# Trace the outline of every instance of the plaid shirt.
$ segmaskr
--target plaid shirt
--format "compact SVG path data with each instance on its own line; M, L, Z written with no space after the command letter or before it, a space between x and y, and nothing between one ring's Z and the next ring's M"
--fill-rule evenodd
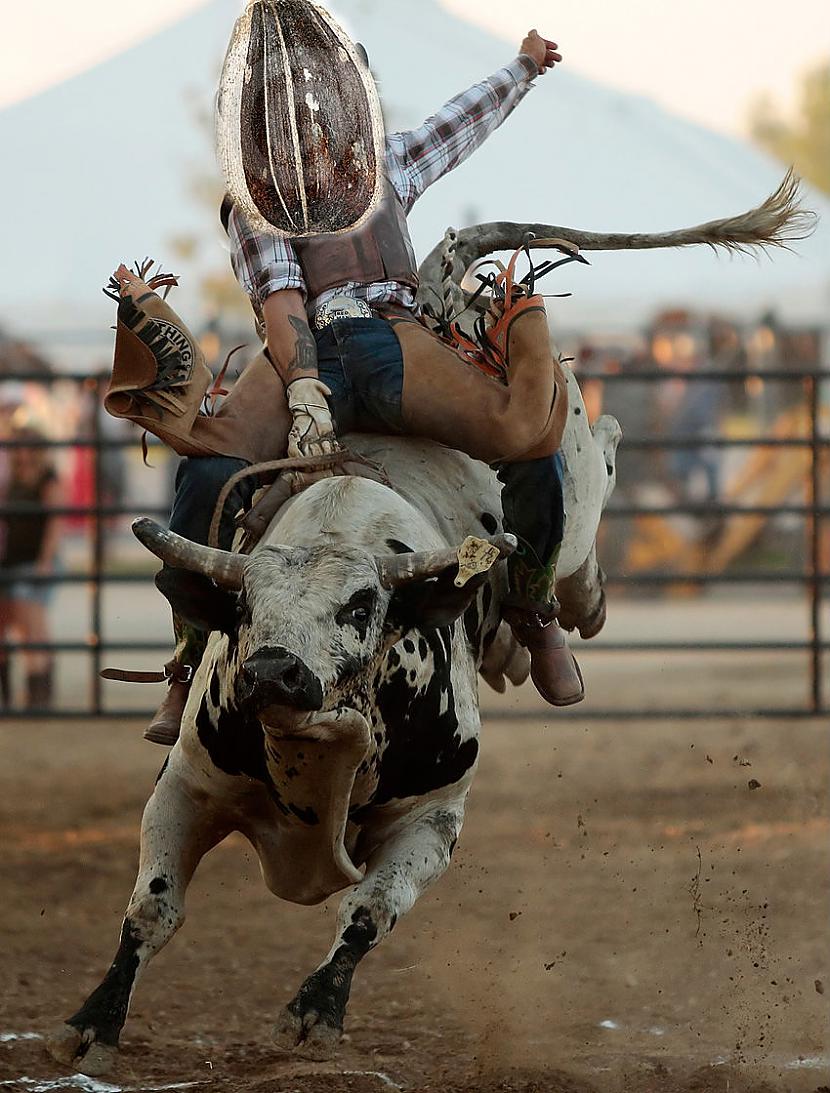
M388 175L407 213L428 187L464 161L501 125L531 88L539 67L530 57L521 54L511 64L454 98L418 129L388 135L386 141L386 167ZM263 302L274 292L291 289L307 294L301 268L291 242L283 237L252 229L244 214L234 207L230 216L231 263L236 277L250 298L256 313L261 318ZM379 282L371 285L348 283L306 303L310 316L332 296L346 294L365 301L372 306L391 303L417 311L414 293L409 287L395 282Z

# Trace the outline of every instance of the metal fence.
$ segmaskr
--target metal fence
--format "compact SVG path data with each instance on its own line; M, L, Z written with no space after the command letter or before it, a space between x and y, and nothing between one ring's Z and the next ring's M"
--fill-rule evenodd
M797 653L808 659L810 687L803 706L786 709L687 709L660 707L621 710L587 705L568 711L566 716L594 719L820 717L830 714L823 664L830 645L822 630L822 607L830 573L822 567L823 534L830 512L827 502L830 438L822 423L821 384L828 382L828 374L813 370L675 372L663 369L637 373L636 382L661 383L674 378L731 384L756 377L803 387L807 428L799 436L694 436L666 439L626 435L624 450L656 453L695 449L796 449L809 454L805 504L763 505L674 503L667 505L616 504L604 516L606 526L622 518L686 516L696 518L739 516L772 518L787 515L803 521L808 546L802 566L785 570L731 570L721 573L676 570L609 574L609 597L613 605L614 590L633 586L654 590L681 584L701 588L717 585L795 586L803 592L810 619L807 641L760 640L750 633L740 641L715 641L616 643L600 638L580 648L582 653L768 652ZM165 660L171 648L156 641L108 641L102 608L105 588L150 583L149 571L110 572L105 564L109 520L136 514L129 505L104 501L102 461L108 449L135 447L136 439L108 440L102 430L102 396L108 375L58 375L54 376L4 375L1 380L43 383L77 383L96 399L89 435L56 441L0 440L0 453L16 448L87 449L92 455L92 501L86 505L49 508L49 515L85 518L89 523L91 543L89 571L31 577L33 582L86 585L89 592L90 628L86 640L42 643L0 642L0 657L11 658L27 651L83 655L86 659L88 701L81 709L52 709L49 715L58 718L137 717L142 711L105 708L99 672L111 654L154 654ZM581 373L580 381L596 380L609 385L625 383L632 378L624 374ZM32 513L29 505L0 504L0 519ZM44 711L5 708L5 717L44 717ZM142 513L166 518L166 510L142 508ZM10 578L0 570L0 598ZM536 711L513 714L518 718L539 716Z
M765 718L810 718L830 715L824 659L830 647L823 630L822 613L824 591L830 580L830 569L823 569L823 530L830 513L830 429L824 430L822 416L822 385L828 382L828 374L813 369L709 370L694 372L663 369L638 372L636 382L662 383L675 378L688 382L740 383L752 379L802 385L807 427L803 436L776 437L760 435L744 437L700 436L662 438L624 437L624 449L659 453L687 449L787 449L808 452L810 465L805 479L806 504L753 505L717 502L709 504L684 503L660 506L616 505L608 508L602 519L607 522L626 517L651 516L690 516L694 517L755 516L772 519L788 514L804 522L808 547L802 568L785 570L732 570L723 573L689 572L613 574L609 581L610 588L637 585L644 587L689 585L704 589L716 585L796 586L805 592L809 617L809 635L806 641L766 641L749 634L742 641L722 641L613 643L599 639L586 648L609 652L782 652L803 654L809 661L809 693L803 706L791 708L721 709L644 708L638 709L585 709L586 718L632 720L667 717L688 720L718 717ZM579 381L594 379L608 385L631 382L632 377L623 373L582 373Z

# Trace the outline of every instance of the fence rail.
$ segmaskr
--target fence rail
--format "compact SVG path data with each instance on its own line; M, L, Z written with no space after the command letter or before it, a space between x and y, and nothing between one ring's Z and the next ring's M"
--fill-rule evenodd
M830 382L829 373L808 369L681 372L661 369L632 374L580 372L580 382L598 381L604 384L663 382L672 378L740 384L749 379L800 384L803 391L804 435L735 437L716 436L636 437L624 439L625 451L662 452L700 449L784 449L805 451L810 458L805 480L807 499L804 504L676 503L655 505L619 504L606 510L604 521L632 518L794 517L804 522L808 543L805 567L797 570L740 570L716 573L682 571L611 574L610 587L724 586L728 585L799 586L806 593L809 611L809 638L803 641L767 641L748 634L745 641L641 641L626 643L599 639L579 648L582 653L641 654L776 652L807 655L810 679L809 700L801 707L761 709L689 709L683 708L605 709L588 706L557 713L557 717L619 720L733 718L804 718L830 715L822 664L830 649L822 628L822 606L830 572L822 570L822 530L830 515L826 464L830 456L830 436L822 432L820 384ZM47 384L74 383L97 395L90 435L54 440L0 441L0 451L39 447L50 450L83 449L93 452L93 501L89 506L63 505L40 510L50 516L88 519L91 538L91 571L30 577L35 584L88 585L90 592L90 626L87 640L44 642L0 642L0 657L31 652L88 656L88 705L82 709L57 709L49 715L64 720L90 717L131 718L143 715L141 711L105 708L99 673L106 655L136 653L168 655L168 647L146 640L116 641L106 639L103 611L104 588L143 584L152 580L148 571L112 572L106 562L107 521L134 514L131 506L104 501L102 456L106 451L136 448L135 439L112 439L101 434L102 394L109 377L103 374L72 373L48 376L2 375L0 382L8 380ZM29 504L0 503L0 519L32 514ZM44 712L7 708L5 716L42 717ZM141 514L166 518L166 508L144 507ZM544 716L539 710L505 715L521 719ZM15 579L0 571L0 592ZM151 439L151 449L161 446Z

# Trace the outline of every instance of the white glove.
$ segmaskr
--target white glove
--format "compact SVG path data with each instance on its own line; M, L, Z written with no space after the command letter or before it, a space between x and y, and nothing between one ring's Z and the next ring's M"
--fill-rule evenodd
M287 388L288 405L293 417L293 425L288 438L288 455L293 458L301 456L316 456L332 454L341 450L335 434L330 410L325 398L332 395L330 389L318 379L304 378L293 381Z

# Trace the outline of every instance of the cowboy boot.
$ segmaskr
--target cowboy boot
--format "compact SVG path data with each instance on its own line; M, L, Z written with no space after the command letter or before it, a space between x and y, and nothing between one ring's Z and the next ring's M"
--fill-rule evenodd
M179 738L183 716L187 703L194 674L202 658L207 642L207 634L185 623L174 613L173 620L177 643L174 657L165 667L165 674L168 680L168 692L143 735L147 741L172 748Z
M516 605L504 609L504 616L510 626L517 641L529 651L531 659L531 678L540 696L549 704L558 707L570 706L581 702L585 696L584 684L579 667L567 644L565 633L559 626L554 614L542 614L535 608L539 605Z
M173 659L165 665L165 672L168 679L168 692L143 735L146 740L164 746L172 747L179 738L182 719L189 695L194 669L192 665Z
M559 605L553 592L555 584L555 570L553 564L543 567L529 565L521 549L509 559L508 568L510 593L503 603L502 615L510 626L517 641L529 651L531 659L531 678L540 696L549 704L559 708L580 703L585 697L584 682L578 665L568 646L566 637L557 620Z

